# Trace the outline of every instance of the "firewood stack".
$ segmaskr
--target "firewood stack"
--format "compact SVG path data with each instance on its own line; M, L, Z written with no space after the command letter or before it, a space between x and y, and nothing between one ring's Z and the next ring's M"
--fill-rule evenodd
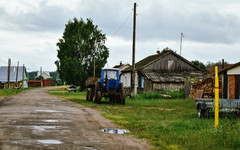
M191 98L195 98L195 97L197 90L203 90L203 93L202 98L214 98L215 92L215 77L213 76L211 76L207 78L196 82L192 83L190 95ZM220 76L219 79L219 97L222 97L222 80Z

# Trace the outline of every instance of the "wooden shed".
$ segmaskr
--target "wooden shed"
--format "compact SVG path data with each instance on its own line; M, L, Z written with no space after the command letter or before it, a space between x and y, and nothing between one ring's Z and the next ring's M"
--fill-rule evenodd
M160 52L158 50L157 54L149 56L138 62L135 66L137 72L138 90L139 91L149 91L170 90L168 89L174 90L178 90L187 86L185 85L192 79L200 79L204 78L205 75L203 71L199 68L189 61L168 48L167 48ZM123 75L132 72L132 67L130 67L122 71ZM188 91L189 93L190 91L190 86Z

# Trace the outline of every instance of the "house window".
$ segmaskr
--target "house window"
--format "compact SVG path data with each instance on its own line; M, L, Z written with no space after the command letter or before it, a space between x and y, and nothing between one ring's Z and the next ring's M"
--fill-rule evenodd
M128 84L127 80L127 76L125 76L124 82L124 86L128 86L128 85L127 82Z
M170 59L168 61L168 70L172 70L173 68L174 61Z
M144 77L141 77L141 88L144 88Z

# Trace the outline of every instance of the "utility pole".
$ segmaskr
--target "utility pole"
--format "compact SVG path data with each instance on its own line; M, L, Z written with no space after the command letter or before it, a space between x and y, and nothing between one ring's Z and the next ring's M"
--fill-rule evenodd
M42 67L40 67L40 76L39 76L41 79L41 87L43 87L42 80Z
M23 67L22 78L22 87L24 90L24 75L25 67L23 63Z
M15 85L17 88L18 84L17 86L18 80L18 72L19 66L19 62L18 60L17 68L16 77L16 81Z
M181 31L180 40L180 55L181 57L182 45L182 39L184 36L182 32Z
M134 97L137 93L137 89L135 81L135 48L136 32L136 5L138 4L134 3L134 8L133 23L133 39L132 54L132 88L133 86L132 92L134 93Z
M93 64L94 62L93 67L93 77L95 77L95 55L97 47L97 42L95 41L94 47L93 60Z
M9 57L8 62L8 90L10 87L10 78L11 64L11 59Z

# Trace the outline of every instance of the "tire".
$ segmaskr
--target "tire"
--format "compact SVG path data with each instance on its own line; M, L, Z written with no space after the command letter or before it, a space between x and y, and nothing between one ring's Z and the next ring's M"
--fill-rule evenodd
M207 107L205 103L199 103L197 109L198 107L198 117L201 118L203 117L207 110Z
M198 110L198 117L201 118L202 118L202 109L200 107Z
M94 90L91 88L90 87L89 94L89 100L92 101L93 101L94 94Z
M101 97L102 99L101 94L101 86L97 81L95 84L94 97L94 102L99 104L101 101Z
M89 101L89 93L90 95L89 89L86 94L86 100Z

